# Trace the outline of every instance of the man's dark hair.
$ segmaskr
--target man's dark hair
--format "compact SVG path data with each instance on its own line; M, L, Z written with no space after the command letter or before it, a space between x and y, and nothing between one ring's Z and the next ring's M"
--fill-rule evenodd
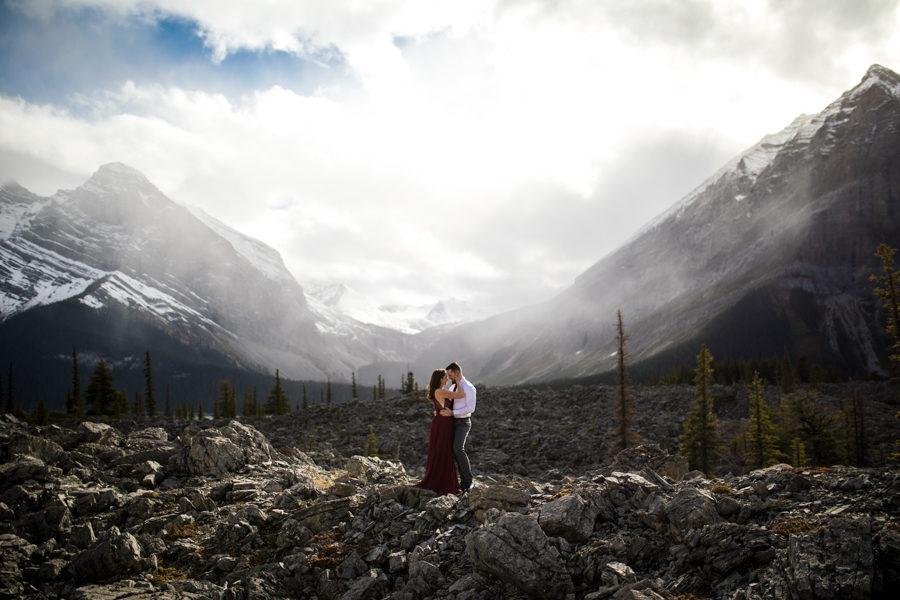
M451 362L446 368L447 371L461 372L461 368L457 362Z

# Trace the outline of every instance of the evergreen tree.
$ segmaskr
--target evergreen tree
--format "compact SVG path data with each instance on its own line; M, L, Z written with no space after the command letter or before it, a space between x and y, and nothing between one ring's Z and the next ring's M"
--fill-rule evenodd
M237 417L236 390L230 386L229 393L226 404L225 408L225 412L224 416L227 418L233 418Z
M353 400L358 400L359 397L358 394L357 384L355 375L355 371L351 373L351 395Z
M891 364L891 371L896 374L900 369L900 276L894 265L894 255L897 250L883 243L878 246L875 255L882 260L883 266L881 276L871 275L870 279L880 285L874 291L875 295L880 298L887 314L886 332L892 341L890 358Z
M68 415L80 418L83 414L84 410L81 387L81 380L78 365L77 351L73 346L73 365L72 388L67 397L66 411Z
M188 417L191 421L195 419L195 413L193 404L192 403L188 405ZM200 406L201 408L201 419L202 417L202 402Z
M788 393L792 390L796 380L796 374L786 346L779 362L778 375L779 384L783 392Z
M844 427L842 443L846 464L861 467L867 466L868 460L868 442L865 429L865 414L863 401L856 388L852 389L850 402L846 404L842 401L840 413L842 417Z
M134 401L132 407L132 417L139 418L144 416L145 410L143 398L140 392L135 392Z
M147 409L147 415L152 418L157 416L157 409L154 388L152 378L152 371L150 354L147 350L145 358L144 372L146 388L145 389L145 397Z
M127 415L129 410L129 402L127 394L121 390L115 390L113 397L113 414L117 419Z
M332 402L332 388L330 380L330 378L329 377L327 381L326 396L326 402L329 404L333 403Z
M373 384L372 393L372 400L375 401L377 400L377 386Z
M165 414L166 418L171 419L173 415L172 412L170 397L170 387L167 383L166 387L165 406Z
M49 411L46 405L44 398L40 397L38 402L33 411L31 420L34 425L49 425Z
M718 424L714 413L710 387L713 380L713 358L704 343L697 357L698 366L695 371L695 401L685 423L685 430L681 437L681 452L685 454L691 468L700 470L708 474L714 460L718 454Z
M99 415L107 415L114 414L115 410L114 406L116 391L114 387L114 379L112 374L105 361L100 358L91 375L85 394L86 404L91 407L90 414Z
M242 414L247 417L257 416L258 413L255 405L254 392L254 387L250 384L245 390L242 401Z
M617 310L617 361L616 380L615 413L617 420L617 426L614 432L615 440L610 449L610 455L614 455L628 447L637 444L640 440L640 436L634 431L635 415L633 405L633 395L630 378L626 366L627 350L626 343L629 337L625 334L621 310Z
M218 382L216 394L213 407L214 419L227 418L235 416L229 414L231 399L234 393L234 389L228 380L223 379Z
M290 412L290 407L289 400L281 385L279 370L276 370L276 380L275 385L270 392L268 398L266 405L266 413L274 415L286 414Z
M386 396L385 380L379 373L378 378L378 397L383 400Z
M791 464L795 467L800 467L808 465L808 460L804 444L798 438L794 438L791 443L790 449L791 457Z
M769 413L769 409L763 394L763 383L758 372L755 372L750 386L750 416L746 427L745 442L746 446L744 455L748 468L753 469L766 467L777 463L782 456L778 449L778 438Z
M309 407L307 393L307 388L305 383L303 384L302 385L302 405L303 409L307 409Z
M201 398L198 402L197 417L198 420L202 422L205 418L202 399Z
M814 465L826 465L833 464L838 457L835 451L836 441L834 434L834 414L826 413L816 400L818 396L817 392L810 390L803 390L792 393L790 404L795 435L803 444L805 451Z
M371 425L370 428L366 449L366 456L377 456L378 452L376 437Z

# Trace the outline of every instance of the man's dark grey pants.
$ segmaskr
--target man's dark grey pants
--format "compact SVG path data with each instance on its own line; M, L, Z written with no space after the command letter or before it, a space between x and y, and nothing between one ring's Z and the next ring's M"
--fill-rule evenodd
M456 460L460 478L460 486L464 490L471 486L473 478L469 459L465 451L465 445L467 437L471 429L471 417L454 418L454 430L453 449Z

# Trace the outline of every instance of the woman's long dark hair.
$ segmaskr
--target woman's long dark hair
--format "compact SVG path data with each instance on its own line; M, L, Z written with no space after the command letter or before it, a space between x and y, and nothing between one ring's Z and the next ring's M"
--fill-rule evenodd
M441 382L443 378L446 373L446 369L437 369L432 372L429 384L428 385L428 400L435 400L435 391L441 387Z

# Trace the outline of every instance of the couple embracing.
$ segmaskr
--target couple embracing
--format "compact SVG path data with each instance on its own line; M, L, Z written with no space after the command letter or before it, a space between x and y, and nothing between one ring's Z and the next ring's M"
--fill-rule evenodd
M432 490L439 495L466 492L473 486L473 479L470 463L465 450L466 439L471 428L471 416L475 409L476 399L476 388L464 378L460 367L455 361L445 368L433 370L427 389L428 398L433 402L434 414L430 429L426 467L426 471L422 480L413 486ZM449 379L453 384L446 388ZM457 479L457 467L460 471Z

